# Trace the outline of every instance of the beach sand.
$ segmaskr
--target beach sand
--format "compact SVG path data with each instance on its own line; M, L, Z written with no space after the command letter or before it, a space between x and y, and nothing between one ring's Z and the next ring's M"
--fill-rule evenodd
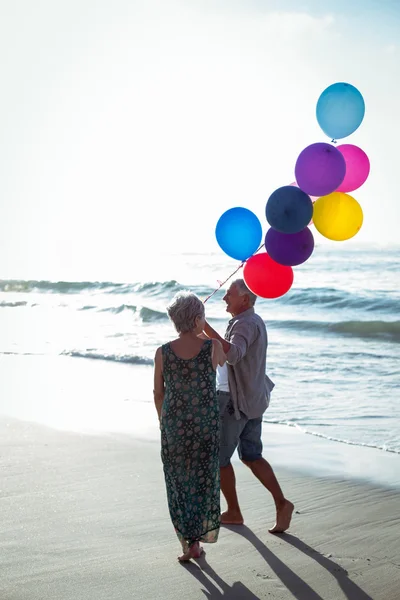
M328 600L354 599L395 600L400 599L400 492L364 484L299 475L278 467L277 472L287 496L296 504L292 527L287 534L275 537L266 531L274 523L274 508L270 496L242 465L237 464L237 480L246 526L239 528L222 528L219 543L206 547L206 556L183 567L177 560L179 548L168 514L158 443L136 439L128 435L87 435L58 431L39 425L4 417L0 420L1 510L0 551L0 600L105 600L205 598Z

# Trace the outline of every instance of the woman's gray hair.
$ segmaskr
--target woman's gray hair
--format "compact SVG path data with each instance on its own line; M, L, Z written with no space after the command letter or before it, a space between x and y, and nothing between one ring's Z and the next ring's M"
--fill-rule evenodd
M173 323L178 333L185 333L193 331L196 326L195 322L198 317L203 318L205 314L204 304L196 294L188 291L184 291L176 294L171 302L167 307L167 312L169 317Z
M232 282L236 287L238 291L240 296L245 295L243 294L248 294L251 306L255 306L254 305L257 299L257 295L250 291L245 282L243 279L236 279L236 280Z

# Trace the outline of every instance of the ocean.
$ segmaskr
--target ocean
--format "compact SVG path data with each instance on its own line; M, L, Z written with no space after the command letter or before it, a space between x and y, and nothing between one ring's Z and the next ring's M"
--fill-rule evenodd
M312 436L333 441L339 446L348 445L374 448L386 453L400 454L400 323L399 248L338 246L318 246L308 262L294 269L295 279L292 289L283 297L275 300L257 299L256 310L266 322L269 337L267 372L276 385L264 420L269 426L287 430L296 429L303 437ZM20 397L29 395L37 365L49 371L49 381L62 361L72 361L81 381L91 372L94 362L103 379L102 389L110 398L103 406L103 428L129 431L129 416L123 411L117 420L118 406L113 400L113 386L118 387L117 379L126 382L123 402L144 403L152 412L152 364L156 347L174 337L174 331L164 309L176 292L188 288L204 299L240 265L220 252L164 255L156 264L149 261L139 273L134 264L125 277L99 281L26 280L16 279L0 280L0 363L4 373L0 406L0 414L42 421L51 426L62 426L65 409L57 399L57 387L53 388L45 407L35 409L35 402L10 401L10 395L20 386ZM228 319L221 289L206 304L207 319L223 335ZM79 414L93 414L95 405L87 383L85 395L80 398L74 423L79 426ZM24 365L29 365L31 384L24 375ZM5 383L12 371L14 379ZM116 368L107 370L111 362Z

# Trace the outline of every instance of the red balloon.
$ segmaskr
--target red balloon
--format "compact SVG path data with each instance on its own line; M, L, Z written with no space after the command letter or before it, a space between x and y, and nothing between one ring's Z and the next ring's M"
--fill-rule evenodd
M274 261L266 252L251 256L246 262L243 269L243 276L246 284L251 291L258 296L271 299L283 296L291 288L293 281L293 269L289 266L284 266Z

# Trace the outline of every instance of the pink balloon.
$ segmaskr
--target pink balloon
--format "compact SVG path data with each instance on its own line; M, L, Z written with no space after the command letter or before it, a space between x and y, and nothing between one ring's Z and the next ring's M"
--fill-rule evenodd
M311 199L313 203L319 198L315 196L310 196ZM292 183L288 185L292 186L299 187L297 183L298 182L292 182ZM313 221L312 218L308 226L313 225Z
M345 178L336 191L346 193L351 192L361 187L368 177L370 170L370 163L367 154L360 148L354 145L348 144L344 144L337 146L337 148L345 158L346 170Z

